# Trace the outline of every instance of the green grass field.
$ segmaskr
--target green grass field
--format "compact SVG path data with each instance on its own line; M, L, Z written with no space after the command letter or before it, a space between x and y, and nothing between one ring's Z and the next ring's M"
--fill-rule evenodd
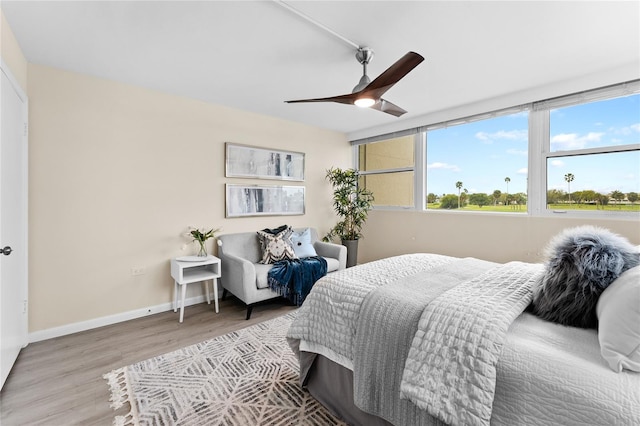
M628 204L616 205L612 204L604 206L598 206L587 204L552 204L547 207L551 210L566 210L589 211L610 211L633 212L640 212L640 204ZM451 210L468 211L499 212L518 213L527 213L527 206L505 206L503 205L478 207L477 205L468 205L459 209L453 209ZM439 203L430 203L426 205L428 209L439 209L440 205Z

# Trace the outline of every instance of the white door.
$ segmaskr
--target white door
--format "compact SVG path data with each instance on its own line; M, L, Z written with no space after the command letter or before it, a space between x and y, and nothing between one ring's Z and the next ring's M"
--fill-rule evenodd
M27 280L27 124L27 98L15 81L5 65L1 62L0 83L0 205L0 389L2 388L21 349L28 343L27 304L28 285Z

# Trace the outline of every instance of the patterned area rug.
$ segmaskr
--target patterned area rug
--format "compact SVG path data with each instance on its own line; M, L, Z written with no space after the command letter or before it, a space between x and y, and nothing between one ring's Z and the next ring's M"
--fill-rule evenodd
M115 417L114 425L296 425L345 425L333 416L298 384L299 369L296 358L286 342L285 335L297 312L292 312L283 316L258 324L197 344L116 370L104 375L110 386L112 406L116 410L128 402L132 408L127 415Z

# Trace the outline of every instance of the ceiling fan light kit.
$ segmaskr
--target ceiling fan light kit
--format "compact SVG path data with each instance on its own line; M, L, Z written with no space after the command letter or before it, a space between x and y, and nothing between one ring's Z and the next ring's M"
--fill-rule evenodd
M376 100L369 98L363 97L365 98L359 98L354 101L354 104L359 107L363 108L367 108L373 106L376 102Z

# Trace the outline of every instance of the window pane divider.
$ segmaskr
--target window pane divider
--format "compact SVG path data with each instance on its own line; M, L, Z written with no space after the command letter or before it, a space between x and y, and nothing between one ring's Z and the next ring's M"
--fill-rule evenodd
M640 79L605 87L572 94L533 103L533 110L539 110L556 109L564 107L586 103L639 93L640 91Z
M411 172L415 171L413 166L409 166L407 167L396 168L384 169L377 170L363 171L359 171L360 176L372 175L403 172Z
M547 158L575 156L584 155L606 153L624 152L631 151L640 150L640 143L636 144L613 146L604 146L584 149L580 149L563 151L556 151L547 153L546 156Z
M528 214L536 217L546 210L546 193L547 181L547 173L545 156L549 148L549 137L550 119L548 110L542 111L531 110L529 117L528 160L528 171L527 194Z
M414 142L414 156L415 160L414 183L414 209L418 211L426 210L426 181L424 177L426 174L426 132L422 132L415 135Z

